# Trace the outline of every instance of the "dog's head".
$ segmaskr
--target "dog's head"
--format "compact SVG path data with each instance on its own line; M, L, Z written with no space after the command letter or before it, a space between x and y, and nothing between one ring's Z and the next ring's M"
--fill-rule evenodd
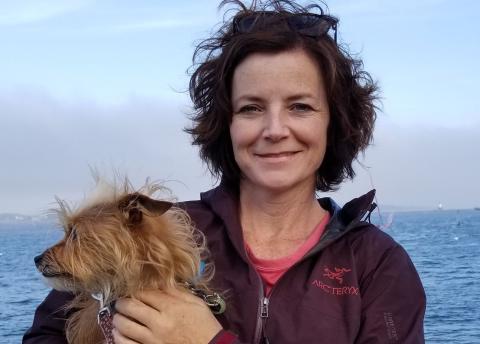
M64 291L94 293L103 292L115 297L124 296L143 288L168 288L197 277L204 246L198 246L198 237L184 211L174 207L168 202L157 200L139 192L130 192L114 196L110 199L92 203L76 211L71 211L65 202L60 202L60 215L65 232L64 238L59 242L34 259L38 269L53 288Z

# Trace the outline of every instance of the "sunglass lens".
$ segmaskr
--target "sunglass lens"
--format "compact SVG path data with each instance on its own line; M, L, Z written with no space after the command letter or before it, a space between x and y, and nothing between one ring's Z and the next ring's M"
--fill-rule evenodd
M330 27L330 23L318 16L309 15L311 16L303 15L305 16L296 16L289 18L289 23L292 29L308 35L317 37L323 35L328 32Z
M332 28L335 30L335 38L336 36L336 26L335 28L336 21L316 14L304 15L293 15L283 19L287 21L290 28L291 29L305 35L317 38L328 33L329 29ZM248 33L253 31L259 20L267 18L276 13L264 11L237 18L234 21L234 29L236 33Z
M251 32L253 28L257 19L257 16L250 15L252 16L248 16L241 18L239 18L236 22L236 31L239 33L246 33Z

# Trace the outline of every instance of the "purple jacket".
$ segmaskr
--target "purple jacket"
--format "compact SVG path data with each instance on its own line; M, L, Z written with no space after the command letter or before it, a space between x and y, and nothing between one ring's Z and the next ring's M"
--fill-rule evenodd
M331 218L320 241L309 253L286 272L273 288L268 298L264 297L264 290L262 280L250 262L245 251L238 214L238 201L234 193L222 185L201 195L201 200L182 203L197 227L205 233L215 266L214 288L225 292L228 310L218 318L224 327L237 336L236 343L369 343L424 343L423 323L426 301L424 290L414 266L405 250L389 236L370 223L363 220L373 209L372 203L374 191L349 202L341 210L329 197L318 200L322 207L330 212ZM63 331L65 314L57 310L71 298L69 294L52 291L36 311L33 325L24 336L23 344L66 344ZM213 342L218 343L232 342L220 333Z

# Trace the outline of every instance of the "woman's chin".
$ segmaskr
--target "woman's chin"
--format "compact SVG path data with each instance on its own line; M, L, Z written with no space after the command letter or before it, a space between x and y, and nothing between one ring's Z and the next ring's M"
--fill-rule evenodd
M244 185L250 190L256 193L258 192L274 194L283 193L306 188L312 188L312 192L314 192L315 184L308 179L304 179L290 178L293 176L283 175L277 175L273 174L271 175L266 175L262 178L258 180L254 180L246 181Z

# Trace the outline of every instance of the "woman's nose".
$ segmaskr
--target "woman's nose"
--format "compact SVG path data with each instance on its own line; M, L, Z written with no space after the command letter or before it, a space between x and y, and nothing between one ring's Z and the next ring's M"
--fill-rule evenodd
M281 110L271 110L266 113L264 117L265 121L263 133L263 137L270 140L275 141L281 140L289 135L289 131L285 116L284 115Z

